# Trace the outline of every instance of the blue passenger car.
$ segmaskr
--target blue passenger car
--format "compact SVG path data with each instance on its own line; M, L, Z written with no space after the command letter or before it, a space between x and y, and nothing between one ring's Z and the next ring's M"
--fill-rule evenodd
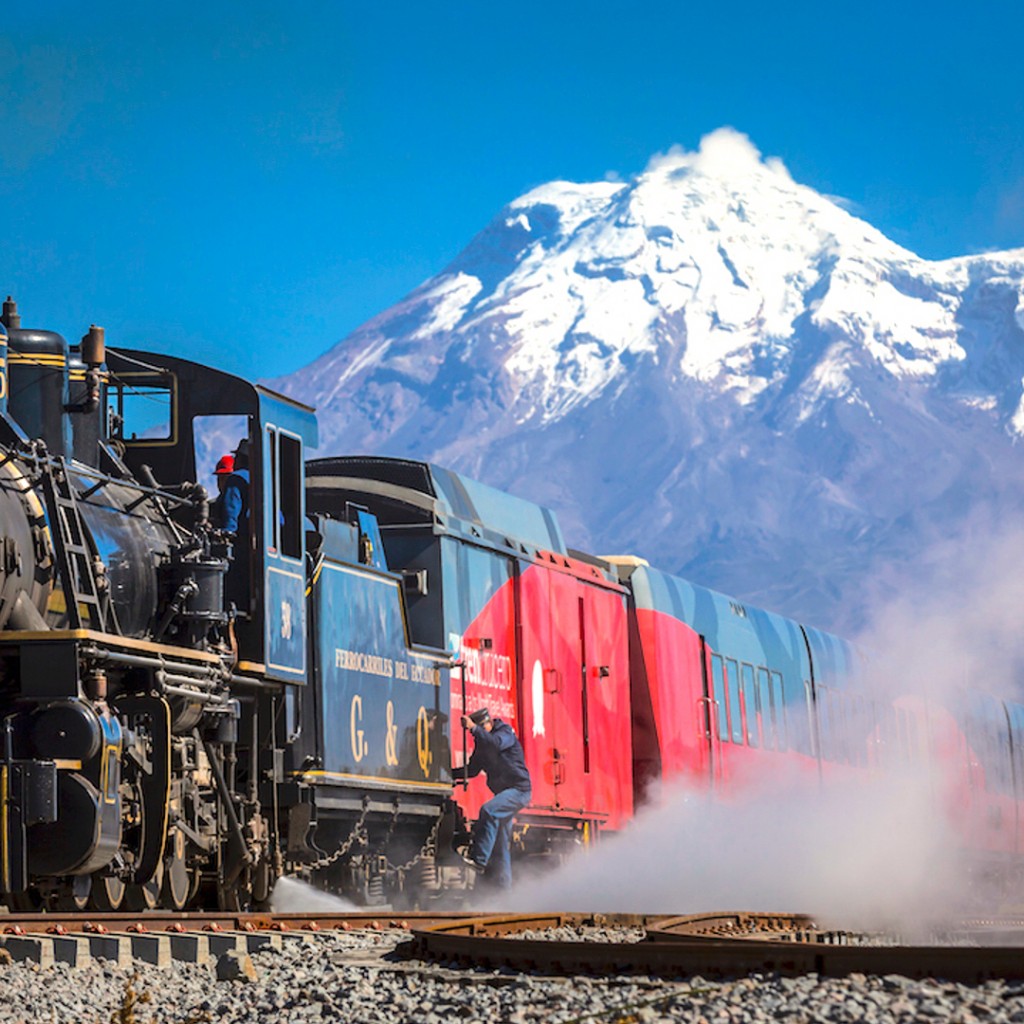
M856 652L846 641L660 571L634 559L622 559L618 569L631 590L633 620L631 661L634 680L634 741L637 779L682 777L699 786L730 786L741 776L757 771L764 753L786 754L811 766L825 755L821 745L819 707L825 693L850 689ZM697 731L691 726L695 708L699 708Z

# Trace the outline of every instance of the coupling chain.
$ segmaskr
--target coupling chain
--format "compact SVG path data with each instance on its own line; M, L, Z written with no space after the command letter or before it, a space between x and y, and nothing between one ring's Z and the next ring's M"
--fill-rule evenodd
M408 861L401 865L396 865L391 862L387 855L394 832L397 825L401 809L400 800L396 797L393 802L393 809L387 831L374 852L385 856L389 869L401 872L407 870L421 858L436 836L441 817L439 816L432 830L418 852Z
M393 809L386 833L377 847L374 853L378 854L383 853L385 857L397 824L400 811L400 801L396 796L392 803Z
M305 869L313 871L328 867L347 854L358 839L365 839L363 828L369 809L369 800L364 800L361 814L348 836L333 853L327 855L312 863L305 865Z
M395 865L388 861L389 868L398 872L404 872L410 869L427 854L431 847L436 847L436 842L443 816L443 811L437 818L434 825L420 849L413 857L403 864L399 865Z

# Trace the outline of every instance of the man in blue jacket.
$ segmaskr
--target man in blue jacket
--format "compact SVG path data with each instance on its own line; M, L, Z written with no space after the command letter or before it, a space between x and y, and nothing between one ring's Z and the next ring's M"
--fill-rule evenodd
M239 614L248 615L250 611L250 566L251 550L250 527L250 480L248 439L242 439L233 455L224 457L218 462L216 472L220 493L214 508L215 523L232 537L234 551L225 582L225 597L227 602L234 605Z
M231 469L226 477L220 497L222 521L219 525L227 532L238 536L246 544L249 525L249 500L250 478L248 450L248 440L242 439L232 459ZM229 457L225 456L218 465L217 473L221 472L221 464Z
M512 882L510 847L514 815L529 804L531 797L531 779L525 764L523 749L512 728L500 719L491 719L488 709L484 708L462 717L462 725L470 731L475 743L473 753L467 765L452 772L455 779L471 778L483 771L487 778L487 784L494 796L481 807L466 861L478 872L490 868L488 876L499 888L509 888Z

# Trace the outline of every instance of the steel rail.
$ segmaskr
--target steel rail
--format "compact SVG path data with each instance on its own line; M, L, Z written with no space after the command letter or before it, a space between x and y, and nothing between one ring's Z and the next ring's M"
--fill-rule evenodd
M261 912L60 912L0 914L0 933L34 935L94 932L311 932L358 929L410 933L412 940L399 947L406 956L450 964L566 975L647 975L666 978L730 978L753 974L845 976L854 973L874 975L897 974L913 978L933 977L970 983L993 979L1024 980L1024 920L1019 917L967 921L948 927L953 938L996 938L1000 945L971 946L846 944L872 938L859 933L819 929L808 915L729 912L685 916L552 913L482 916L456 912L365 910L361 911ZM643 926L647 937L637 942L567 941L521 937L524 932L588 926L610 929ZM1003 944L1012 937L1019 945Z
M843 944L854 934L858 943L865 937L858 933L819 930L807 915L723 913L689 917L555 914L481 917L414 928L415 949L421 957L461 964L561 974L644 974L665 977L725 978L757 973L800 975L898 974L913 978L939 977L954 981L976 982L993 978L1024 979L1024 931L1015 933L1022 945L978 946ZM648 929L647 939L639 942L621 943L516 939L506 937L515 932L572 925L633 926L641 923Z
M63 912L57 911L0 913L0 934L37 934L92 931L125 932L129 931L172 932L232 931L259 932L320 931L362 929L381 931L408 931L413 928L451 922L468 917L465 913L440 913L421 911L398 914L390 910L378 911L242 912L179 912L158 910L137 912Z

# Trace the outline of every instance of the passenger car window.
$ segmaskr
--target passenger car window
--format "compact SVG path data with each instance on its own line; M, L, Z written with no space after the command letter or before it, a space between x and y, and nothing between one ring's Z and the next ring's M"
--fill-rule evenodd
M712 663L712 678L714 698L718 708L718 727L720 740L728 742L730 738L729 723L729 715L723 659L720 655L713 654L711 659Z
M788 748L787 727L782 675L778 672L770 671L777 737L777 749L784 750Z
M731 733L732 741L741 745L744 741L744 733L742 717L742 705L740 693L740 679L737 660L727 658L725 660L729 698Z
M769 671L765 668L757 668L758 691L761 715L763 744L766 748L775 749L777 745L775 718L775 710L771 695Z
M759 721L760 715L759 701L755 685L755 678L753 666L744 662L741 667L743 689L746 714L746 741L750 747L760 747Z

